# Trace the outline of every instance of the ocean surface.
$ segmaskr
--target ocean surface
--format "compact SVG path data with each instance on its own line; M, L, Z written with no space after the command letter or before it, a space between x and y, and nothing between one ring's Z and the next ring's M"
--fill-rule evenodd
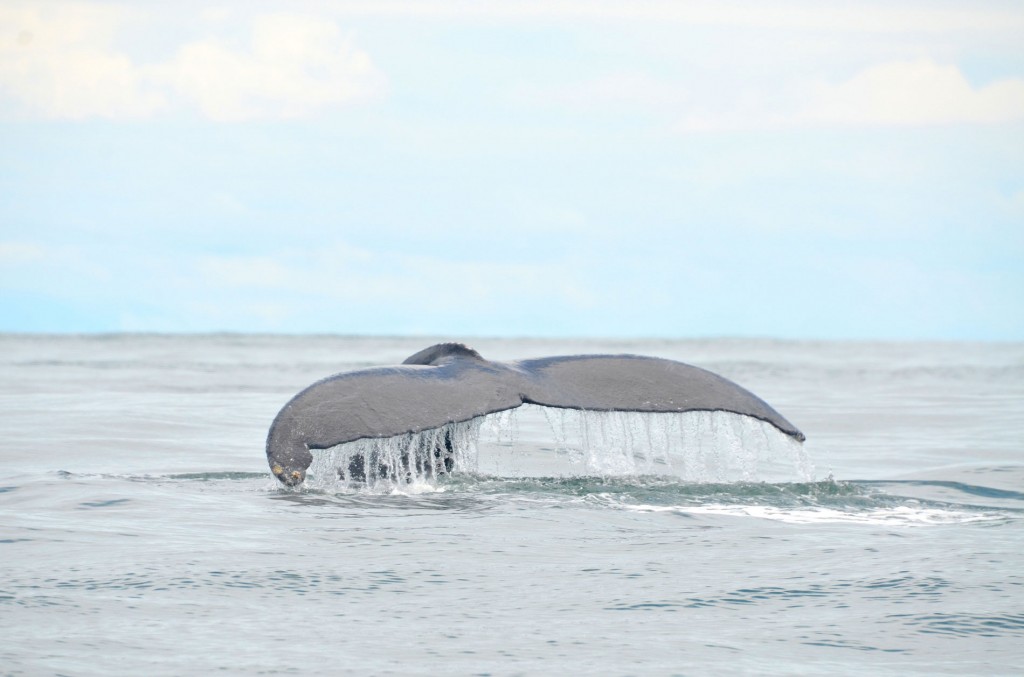
M350 485L323 471L298 490L282 488L267 470L264 438L277 411L301 388L334 372L398 362L441 338L114 335L88 336L0 335L0 461L0 675L385 674L522 675L891 674L1024 674L1024 344L805 342L765 340L474 340L483 357L500 360L574 353L636 353L676 359L710 369L754 391L808 435L802 448L774 432L708 414L636 436L649 422L596 416L567 422L535 407L483 422L478 443L451 476L405 484Z

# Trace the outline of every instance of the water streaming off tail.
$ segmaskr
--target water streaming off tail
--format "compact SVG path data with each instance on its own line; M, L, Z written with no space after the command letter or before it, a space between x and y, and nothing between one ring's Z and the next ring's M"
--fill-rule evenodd
M812 479L813 469L801 443L760 420L725 412L648 413L583 411L529 406L434 429L387 438L366 439L316 451L306 484L312 488L343 487L369 487L387 490L402 487L429 485L434 479L452 473L477 473L481 457L511 451L513 462L502 466L500 475L532 475L515 457L524 455L532 445L520 440L519 417L541 411L551 430L545 433L544 454L559 456L559 474L575 476L615 476L648 475L672 476L688 482L714 482ZM555 448L546 447L553 438Z
M480 417L466 422L452 423L438 428L386 438L364 439L322 450L313 450L314 461L308 472L307 485L312 487L363 486L387 488L398 486L423 484L441 475L457 472L475 472L477 468L479 429L485 417Z
M602 412L542 408L554 435L558 452L567 455L584 475L668 475L695 482L747 481L763 479L765 474L782 475L789 479L812 480L813 469L802 444L763 421L727 412L705 411L677 413Z

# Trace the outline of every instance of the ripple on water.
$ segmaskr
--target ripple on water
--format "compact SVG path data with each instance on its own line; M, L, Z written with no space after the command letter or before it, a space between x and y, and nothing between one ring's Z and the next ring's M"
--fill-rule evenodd
M839 482L830 478L824 481L787 483L747 482L717 483L685 482L675 477L651 476L596 476L509 478L463 473L411 484L382 482L360 486L342 483L328 487L274 488L273 498L307 506L328 506L370 510L481 510L496 506L543 503L640 512L661 512L679 515L759 519L794 524L824 524L839 523L900 528L972 524L996 526L1024 517L1024 508L975 504L971 501L993 495L983 487L965 485L952 502L907 497L882 491L870 482ZM888 481L886 488L898 490L902 484ZM926 483L915 481L906 484L918 488Z
M96 594L111 593L124 600L167 596L170 600L184 592L200 592L211 597L232 597L240 592L274 603L280 600L282 594L329 596L351 596L357 598L372 598L377 591L388 588L397 593L417 591L449 581L444 572L425 566L404 574L389 568L361 571L358 577L347 576L343 568L313 572L299 568L235 569L194 567L185 575L167 575L156 568L125 572L110 576L76 576L74 567L69 572L70 576L35 579L11 578L0 591L0 607L45 608L58 607L81 608L86 599L94 599Z
M933 634L957 637L993 637L1016 636L1024 637L1024 614L997 614L951 613L941 612L937 613L888 614L882 622L899 624L923 634Z
M398 518L435 512L468 513L481 512L495 507L495 503L472 493L449 493L441 489L431 492L409 493L400 492L380 493L374 490L360 491L331 492L320 490L291 491L282 489L271 495L272 500L281 501L300 508L315 508L320 510L319 515L331 514L331 509L339 509L348 517L352 518L389 516Z
M409 515L409 511L447 511L470 512L523 503L545 503L653 513L766 520L794 524L851 524L891 527L919 527L973 524L995 527L1024 517L1024 493L958 482L913 480L879 482L826 480L809 482L687 482L673 476L629 475L625 476L499 477L465 472L410 483L378 481L369 486L342 482L324 486L281 487L268 473L222 471L160 475L78 474L58 470L58 478L84 481L109 480L215 488L219 485L267 492L270 498L302 507L331 507L344 509L351 517L360 517L359 510ZM79 510L115 508L129 504L130 498L104 497L78 503ZM932 500L918 497L929 492L946 500ZM903 489L917 497L898 495Z
M643 602L610 606L608 610L625 610L724 607L743 605L775 605L790 609L809 607L843 607L852 605L857 599L864 600L886 601L892 603L929 601L938 602L946 594L958 588L950 581L940 577L918 577L909 575L885 578L842 578L826 583L809 582L799 586L753 586L740 588L710 596L693 596L675 600L647 600Z

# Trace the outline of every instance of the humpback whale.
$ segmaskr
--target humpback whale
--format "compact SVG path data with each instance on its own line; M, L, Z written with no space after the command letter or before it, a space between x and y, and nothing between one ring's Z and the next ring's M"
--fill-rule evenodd
M286 486L301 485L313 460L312 451L367 438L384 438L427 431L528 404L578 410L652 412L725 411L762 420L802 443L806 436L764 401L726 378L694 366L667 359L634 355L579 355L546 357L510 362L491 362L462 343L444 343L431 346L407 358L401 365L364 369L331 375L305 388L284 405L273 421L266 441L266 453L272 473ZM453 443L446 432L434 453L443 472ZM349 476L357 479L366 470L357 464L347 469Z
M358 370L331 375L305 388L284 405L270 427L266 444L268 462L274 475L287 486L301 485L313 460L311 451L368 438L386 438L425 431L530 404L577 410L651 412L726 411L762 420L802 443L804 434L763 400L726 378L695 366L667 359L634 355L571 355L502 362L487 361L478 352L460 343L443 343L429 347L407 358L401 365ZM435 453L443 469L452 448L448 435ZM358 477L364 469L350 466L349 475Z

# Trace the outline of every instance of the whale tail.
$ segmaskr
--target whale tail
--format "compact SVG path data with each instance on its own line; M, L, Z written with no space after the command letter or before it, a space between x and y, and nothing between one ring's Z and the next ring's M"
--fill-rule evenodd
M309 449L324 449L356 440L386 438L438 429L530 403L550 407L595 411L656 412L725 411L762 420L802 443L804 434L762 399L726 378L694 366L666 359L633 355L581 355L540 358L507 363L489 361L462 343L443 343L429 347L407 358L402 365L352 371L325 378L300 392L282 408L272 424L267 441L267 456L275 475L287 484L300 484L312 460ZM430 449L432 473L451 471L452 440ZM353 477L377 474L376 460L366 456L343 471ZM422 463L424 459L408 457L406 468L415 460ZM388 468L387 473L399 473L399 468Z

